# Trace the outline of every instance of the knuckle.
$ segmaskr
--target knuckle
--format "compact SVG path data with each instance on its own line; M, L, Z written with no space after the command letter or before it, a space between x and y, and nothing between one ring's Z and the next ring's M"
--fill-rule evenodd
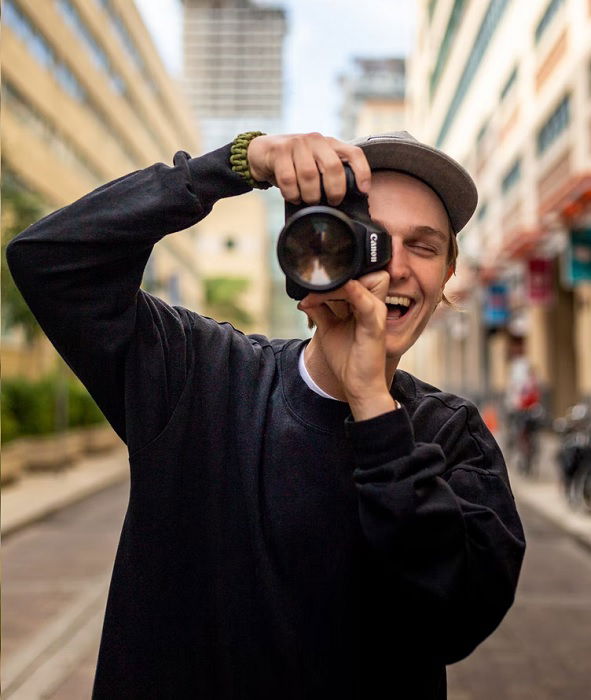
M276 178L278 183L287 188L294 187L297 183L296 175L292 172L286 172L282 172L276 173Z
M316 167L307 166L303 168L299 171L299 175L302 180L308 181L312 181L318 178L319 173Z

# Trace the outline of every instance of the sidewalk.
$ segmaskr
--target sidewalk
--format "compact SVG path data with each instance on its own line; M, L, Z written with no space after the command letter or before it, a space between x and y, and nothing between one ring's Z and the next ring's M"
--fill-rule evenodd
M586 547L591 549L591 516L580 512L573 511L566 501L559 479L554 456L559 445L558 436L548 431L543 431L541 435L541 453L538 465L538 471L534 476L527 478L516 471L508 461L508 466L511 484L516 500L525 503L569 534ZM501 430L495 437L503 449L504 443L504 437Z
M1 535L5 536L22 528L65 507L127 478L129 473L127 448L123 445L103 454L85 457L75 464L55 472L34 472L28 473L14 483L4 487L1 496Z

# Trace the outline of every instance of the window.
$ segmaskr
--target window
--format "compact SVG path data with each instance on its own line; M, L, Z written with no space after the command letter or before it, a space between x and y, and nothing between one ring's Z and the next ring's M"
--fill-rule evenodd
M118 94L123 94L126 92L125 83L123 79L113 68L110 61L105 53L96 41L84 23L77 10L69 0L57 0L58 8L68 23L88 50L96 66L108 76L109 82L113 90Z
M58 159L62 162L85 172L89 178L97 183L103 182L104 178L87 159L85 155L79 151L77 146L73 143L41 114L10 82L4 82L2 95L5 103L17 115L19 120L24 124L55 153Z
M452 8L443 39L440 46L435 66L430 78L430 96L433 97L444 68L457 31L459 27L465 5L465 0L455 0Z
M521 176L521 160L519 157L513 164L507 172L502 181L502 185L501 187L503 194L507 194L519 180Z
M552 21L557 12L563 4L565 0L550 0L535 30L535 42L538 43L545 31Z
M566 95L561 101L541 128L538 133L537 138L537 149L538 155L542 155L567 127L570 121L570 95Z
M515 85L518 73L518 69L516 65L512 71L505 83L501 91L500 96L500 101L503 101L507 96Z
M75 99L82 102L88 98L85 90L70 70L56 55L45 39L11 0L6 0L3 6L3 20L6 25L11 27L15 33L27 47L29 51L41 65L50 70L62 88Z
M479 28L477 35L459 81L442 126L436 144L438 148L442 145L453 122L467 91L470 86L488 46L508 4L509 0L490 0L489 4Z

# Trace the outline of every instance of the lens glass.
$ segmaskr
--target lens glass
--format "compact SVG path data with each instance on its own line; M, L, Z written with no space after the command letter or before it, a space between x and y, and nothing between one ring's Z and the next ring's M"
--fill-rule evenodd
M299 283L320 288L338 281L344 282L352 276L355 259L356 246L353 232L345 222L334 216L319 213L302 216L291 224L285 234L283 244L283 263L287 274Z

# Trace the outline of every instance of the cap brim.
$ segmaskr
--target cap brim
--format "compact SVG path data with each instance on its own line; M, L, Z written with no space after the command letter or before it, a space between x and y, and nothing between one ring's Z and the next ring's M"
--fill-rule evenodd
M408 141L387 136L375 136L356 140L351 143L362 148L372 170L387 169L403 172L421 180L434 190L442 201L448 213L454 232L458 233L465 226L472 216L477 206L478 196L475 184L465 169L454 160L442 152L417 141Z

